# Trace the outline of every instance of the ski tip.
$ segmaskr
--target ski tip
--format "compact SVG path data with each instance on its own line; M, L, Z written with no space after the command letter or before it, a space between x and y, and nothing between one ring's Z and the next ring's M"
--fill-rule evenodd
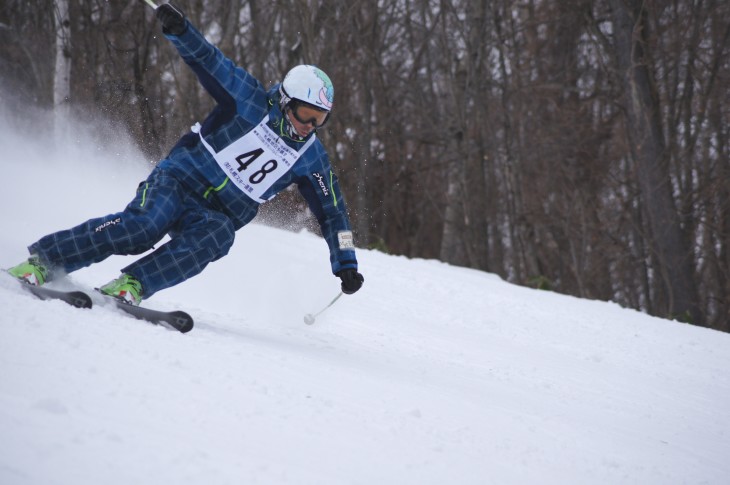
M36 286L20 280L15 279L23 288L40 299L43 300L59 300L77 308L84 309L91 309L93 305L91 297L83 291L67 291L52 289L46 287Z
M68 292L69 299L69 303L74 306L78 308L85 309L91 309L93 305L92 299L86 293L78 291Z
M186 333L191 331L194 327L194 323L193 319L190 315L185 312L181 311L174 311L169 313L171 321L170 323L175 326L176 329L182 333Z

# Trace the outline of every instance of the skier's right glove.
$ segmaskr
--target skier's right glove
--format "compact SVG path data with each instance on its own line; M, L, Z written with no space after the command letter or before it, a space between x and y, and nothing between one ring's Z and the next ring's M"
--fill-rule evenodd
M338 272L337 275L342 281L341 288L344 293L349 295L355 293L361 288L364 281L364 277L354 269L345 269Z
M162 25L164 34L178 36L183 34L187 29L187 25L184 14L181 9L173 4L170 3L159 6L156 11L156 16Z

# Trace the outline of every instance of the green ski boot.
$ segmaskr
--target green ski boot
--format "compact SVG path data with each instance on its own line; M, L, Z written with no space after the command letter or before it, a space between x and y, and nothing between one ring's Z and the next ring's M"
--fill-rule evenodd
M41 262L37 255L31 255L27 260L7 270L9 274L22 281L34 286L42 286L47 281L48 275L48 269Z
M99 291L103 294L117 299L125 303L138 306L142 300L142 287L140 282L129 274L123 274L118 278L99 288Z

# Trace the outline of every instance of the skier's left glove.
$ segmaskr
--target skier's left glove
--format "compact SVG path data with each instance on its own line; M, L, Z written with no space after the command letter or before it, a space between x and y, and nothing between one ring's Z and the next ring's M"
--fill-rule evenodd
M357 292L361 288L364 281L363 275L359 273L354 269L344 269L340 271L336 274L342 281L341 286L342 292L349 295Z
M159 6L156 11L156 16L162 25L164 34L178 36L183 34L187 29L187 25L183 11L175 5L170 3L167 3Z

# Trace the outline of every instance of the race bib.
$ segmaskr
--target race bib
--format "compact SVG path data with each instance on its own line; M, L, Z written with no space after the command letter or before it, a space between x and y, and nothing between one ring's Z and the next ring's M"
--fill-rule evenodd
M285 174L289 171L298 159L309 147L316 140L314 135L309 139L302 149L298 151L286 145L282 139L266 125L269 119L268 114L261 122L250 131L219 152L215 152L211 146L199 135L204 145L214 158L219 166L234 185L252 199L260 203L269 199L263 199L263 194L269 189Z

